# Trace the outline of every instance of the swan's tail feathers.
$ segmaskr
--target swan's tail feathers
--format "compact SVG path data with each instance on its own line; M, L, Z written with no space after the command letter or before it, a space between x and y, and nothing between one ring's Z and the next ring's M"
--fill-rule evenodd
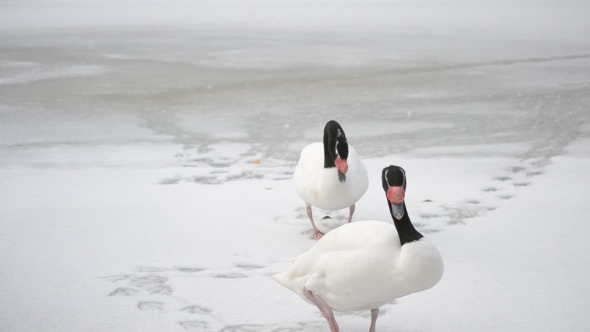
M302 299L311 304L314 304L310 300L305 297L304 290L304 286L306 282L307 278L305 277L293 277L293 275L289 274L289 270L281 273L270 276L284 287L290 290L299 295Z
M271 276L273 279L285 287L289 288L289 280L287 276L287 272L285 271L286 272L279 273Z
M297 256L293 258L289 261L291 266L292 265L299 259L300 256L301 258L301 255L300 255L298 256Z

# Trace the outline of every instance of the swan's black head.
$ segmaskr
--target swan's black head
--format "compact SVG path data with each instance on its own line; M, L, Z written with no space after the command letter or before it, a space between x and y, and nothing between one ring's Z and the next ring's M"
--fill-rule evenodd
M405 170L398 166L391 165L383 169L382 176L382 185L387 197L388 205L391 214L400 239L400 244L403 245L419 240L424 237L415 229L411 222L406 209L405 200L405 192L407 183Z
M405 170L398 166L391 165L383 169L382 174L382 185L389 203L392 215L395 219L401 219L405 214L405 209L404 205L405 197L405 192L407 183Z
M391 187L401 187L405 190L407 185L406 174L404 169L398 166L391 165L384 168L382 172L382 185L384 190L387 191Z
M347 139L343 129L338 122L332 120L326 123L324 130L324 168L328 168L337 167L338 171L338 175L341 182L345 182L346 178L345 174L348 169L347 161L349 153Z
M338 122L332 120L327 122L324 129L324 141L328 139L330 151L337 154L331 154L334 161L338 155L342 159L346 160L348 157L348 145L346 136L343 129Z

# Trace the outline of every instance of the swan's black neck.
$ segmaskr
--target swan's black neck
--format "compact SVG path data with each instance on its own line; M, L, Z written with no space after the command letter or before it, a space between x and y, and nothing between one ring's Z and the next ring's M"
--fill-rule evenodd
M403 202L404 214L402 218L398 220L394 217L391 206L391 203L387 199L388 206L394 222L400 241L401 247L405 244L420 240L423 236L414 227L409 217L408 212L406 208L405 202Z
M336 157L335 154L335 143L332 142L327 134L328 133L324 133L323 145L324 147L324 168L332 168L336 167L335 162Z
M337 156L339 156L343 159L348 159L348 146L346 137L344 132L341 126L336 121L332 120L326 124L324 131L323 141L324 149L324 168L331 168L336 167L335 162Z

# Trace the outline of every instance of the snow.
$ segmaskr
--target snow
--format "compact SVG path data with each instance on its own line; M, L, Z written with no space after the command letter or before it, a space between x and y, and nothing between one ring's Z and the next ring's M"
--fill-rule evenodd
M375 219L390 222L379 178L382 167L393 163L408 171L407 208L416 227L438 247L447 266L442 281L433 288L382 307L378 331L522 331L590 330L587 277L590 273L588 207L590 155L590 26L586 2L501 2L451 3L447 1L363 5L359 2L340 4L326 0L319 3L294 5L288 1L268 6L251 1L166 5L162 2L25 2L3 1L0 8L0 331L326 331L328 327L318 311L268 277L287 268L288 261L314 244L302 201L295 193L291 179L300 149L320 139L325 121L337 119L366 165L371 183L366 195L357 204L354 220ZM368 330L369 312L353 312L335 316L344 332ZM327 231L346 222L347 211L313 211L316 216L331 215L318 226Z
M184 330L199 330L198 321L214 331L233 326L253 325L252 330L268 331L283 328L327 330L313 308L269 279L269 275L285 269L290 259L313 245L308 221L290 180L243 180L214 185L200 185L186 181L173 185L157 184L157 179L184 170L167 167L154 169L134 165L111 168L102 166L77 169L14 168L1 170L3 224L0 245L2 253L2 322L6 331L53 330ZM589 327L586 277L590 269L586 239L588 232L585 201L590 163L587 139L574 144L574 151L580 149L586 153L556 157L529 186L508 186L502 181L490 177L500 165L513 165L515 160L468 158L424 158L408 155L366 159L371 181L370 189L357 205L355 219L389 220L379 182L380 167L392 163L404 165L408 173L408 204L414 223L436 244L445 259L446 269L442 282L429 291L398 300L396 305L385 305L378 325L385 330L479 330L490 331L519 329L550 331L563 327L582 330ZM337 316L344 330L363 330L368 323L366 312ZM458 226L446 209L454 208L476 212L475 216L464 215ZM513 192L513 198L502 200L499 193L481 190L491 184ZM346 212L331 213L335 219L322 227L330 228L345 222ZM423 214L431 209L441 220ZM535 169L525 166L524 172Z

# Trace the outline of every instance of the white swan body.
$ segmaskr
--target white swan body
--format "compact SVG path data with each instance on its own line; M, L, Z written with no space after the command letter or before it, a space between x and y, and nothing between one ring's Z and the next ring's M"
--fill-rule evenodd
M382 170L382 184L394 224L372 220L345 224L323 236L310 250L291 260L289 270L272 276L275 280L297 294L306 301L317 306L327 321L332 332L339 332L339 328L332 310L341 311L371 310L371 323L370 332L375 332L379 307L397 298L428 289L437 284L443 275L444 267L441 255L435 247L415 229L408 215L405 202L406 178L405 170L397 166L388 166Z
M320 142L310 144L303 149L294 173L294 185L297 193L307 204L313 206L326 210L337 210L347 208L353 205L363 196L367 189L369 183L366 169L355 150L352 146L348 145L348 170L345 183L339 180L337 167L328 168L324 168L324 144Z
M350 223L355 210L355 204L364 194L368 187L368 178L366 170L354 148L348 145L347 139L343 129L336 121L331 120L327 122L324 129L323 143L314 143L307 146L303 149L294 173L294 184L296 191L305 202L307 215L311 223L316 241L324 235L316 226L313 217L312 206L328 210L336 210L349 207L349 215L348 222Z
M311 291L315 297L336 311L371 310L379 307L397 298L434 287L441 278L444 270L441 256L437 249L425 238L400 246L400 241L395 226L382 221L368 220L346 224L326 234L308 251L292 260L290 268L285 272L272 276L276 281L301 296L306 302L313 303L304 295L304 289Z

